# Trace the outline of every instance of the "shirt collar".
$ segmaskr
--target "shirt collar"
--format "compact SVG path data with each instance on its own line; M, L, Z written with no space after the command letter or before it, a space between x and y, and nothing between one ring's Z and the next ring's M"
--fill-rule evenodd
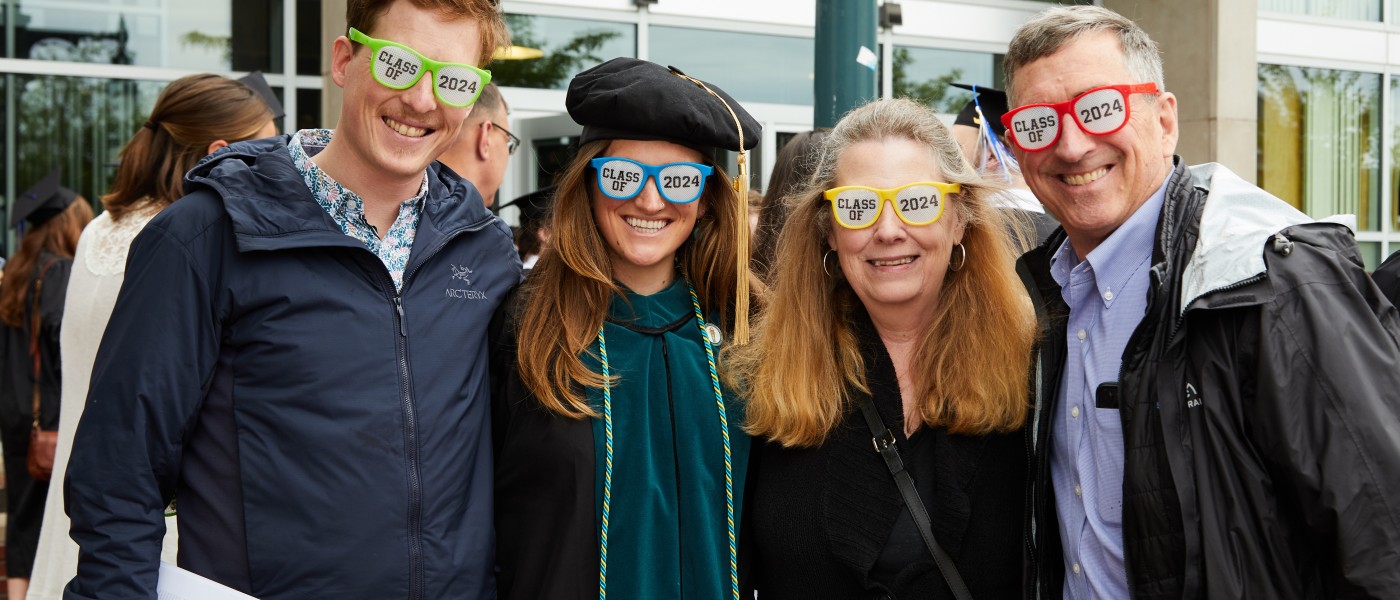
M1122 290L1141 264L1149 262L1153 251L1156 230L1168 185L1174 173L1169 171L1167 177L1153 193L1128 219L1085 258L1094 274L1094 281L1101 299L1106 305L1111 305L1116 296L1115 290ZM1051 257L1051 275L1062 288L1068 285L1071 272L1081 263L1067 237Z
M315 163L311 158L322 151L330 142L334 135L334 131L329 129L306 129L297 131L291 138L288 150L298 171L318 202L329 212L336 214L362 216L364 210L362 198L335 180ZM413 197L407 199L402 203L417 202L426 197L429 181L426 169L419 188Z

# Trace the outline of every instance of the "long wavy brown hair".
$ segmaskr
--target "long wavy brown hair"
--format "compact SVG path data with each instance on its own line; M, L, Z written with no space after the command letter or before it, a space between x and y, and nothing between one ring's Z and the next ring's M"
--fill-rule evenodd
M835 184L840 156L856 143L903 137L926 147L948 181L961 184L961 193L951 196L948 204L964 225L965 266L946 275L931 325L918 345L910 370L924 424L962 435L1014 430L1023 423L1027 409L1029 352L1036 333L1032 307L1014 271L1015 254L1005 211L992 209L987 198L1001 188L982 179L965 160L956 142L932 110L908 100L876 100L846 115L823 142L814 176L787 199L790 214L779 236L771 291L756 321L753 343L727 349L728 379L749 397L747 430L790 446L818 446L853 405L853 390L870 393L853 323L860 301L835 265L829 275L822 262L833 225L829 205L821 193Z
M19 248L4 266L4 275L0 282L0 322L15 328L24 328L25 305L34 274L36 263L43 254L69 259L73 257L82 230L93 217L92 205L84 198L79 195L67 209L45 222L27 231L21 240Z
M212 74L195 74L174 80L163 89L148 119L149 124L138 129L119 154L120 166L107 194L102 197L103 206L113 220L119 220L138 205L166 206L183 196L183 176L201 159L208 155L210 145L219 140L231 143L252 138L272 119L272 112L256 91L240 82Z
M587 369L581 358L595 339L613 298L623 292L613 278L611 258L605 241L597 229L592 210L590 160L603 154L610 145L609 139L586 143L559 177L551 218L551 239L522 289L524 305L518 327L518 371L523 382L546 410L571 418L598 416L582 392L584 387L602 388L605 382L601 374ZM746 201L736 193L727 175L717 166L700 200L705 208L696 223L694 235L677 250L677 261L695 288L703 311L725 331L731 330L737 277L734 266L739 258L735 232L735 204Z

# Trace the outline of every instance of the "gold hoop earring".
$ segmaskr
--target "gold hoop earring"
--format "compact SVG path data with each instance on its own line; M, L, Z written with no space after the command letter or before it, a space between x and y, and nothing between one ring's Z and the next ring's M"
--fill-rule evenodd
M967 260L967 255L966 250L963 244L959 243L954 246L956 250L960 251L959 259L955 264L952 260L952 256L950 255L949 270L955 272L959 271L964 267Z
M823 271L830 279L835 277L829 270L827 263L829 256L836 252L832 249L829 249L824 253L822 261Z

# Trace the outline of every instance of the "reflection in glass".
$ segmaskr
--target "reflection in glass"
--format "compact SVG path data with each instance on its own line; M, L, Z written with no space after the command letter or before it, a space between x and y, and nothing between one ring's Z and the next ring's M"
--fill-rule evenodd
M1275 12L1344 19L1372 21L1381 21L1381 0L1259 0L1258 7L1259 12Z
M1258 185L1315 218L1339 214L1355 214L1359 230L1374 231L1380 229L1380 74L1261 64L1259 68L1259 137Z
M237 4L232 0L143 0L135 2L64 2L53 0L15 0L6 12L15 15L14 23L6 23L3 32L7 57L109 64L124 64L205 71L228 71L236 65L238 70L260 69L267 72L281 72L282 0L238 0Z
M691 76L715 84L739 101L807 105L813 104L814 82L814 39L807 38L675 27L653 26L650 30L650 56L652 61L662 65L673 65Z
M505 14L513 45L541 49L545 54L541 58L526 60L505 60L492 62L488 68L492 71L493 81L502 86L550 89L564 89L575 74L615 57L636 55L636 37L635 26L630 24L532 15Z
M1358 242L1357 245L1365 266L1365 270L1369 273L1375 270L1382 261L1381 255L1382 251L1380 242ZM1395 247L1394 241L1391 248Z
M957 113L972 97L970 92L949 86L954 82L978 84L998 88L1004 87L1001 69L1002 55L989 53L910 47L895 47L892 59L893 67L892 77L895 97L907 97L928 105L940 113Z
M1395 232L1400 231L1400 77L1392 76L1391 81L1390 108L1392 132L1390 155L1391 159L1389 166L1391 174L1390 205L1390 231Z
M14 172L4 174L8 179L0 188L7 193L16 193L25 189L55 167L62 168L64 185L78 192L94 203L106 192L116 169L118 152L144 122L166 82L119 80L49 76L5 75L3 81L15 90L15 120L4 124L6 128L13 128L16 145L12 150L15 157Z

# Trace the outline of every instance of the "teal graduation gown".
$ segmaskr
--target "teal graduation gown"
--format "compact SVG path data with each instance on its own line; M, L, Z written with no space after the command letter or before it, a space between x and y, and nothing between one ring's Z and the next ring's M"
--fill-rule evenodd
M686 281L680 278L669 287L648 297L629 292L613 300L604 329L610 370L615 379L610 391L613 434L613 461L607 555L607 593L609 600L718 599L730 597L729 533L726 508L725 459L723 431L702 334ZM730 449L735 535L738 529L750 442L743 430L743 406L727 388L724 393ZM606 460L605 419L592 420L595 464L595 513L601 531ZM602 415L604 390L588 389L588 398ZM584 363L602 373L596 341Z

